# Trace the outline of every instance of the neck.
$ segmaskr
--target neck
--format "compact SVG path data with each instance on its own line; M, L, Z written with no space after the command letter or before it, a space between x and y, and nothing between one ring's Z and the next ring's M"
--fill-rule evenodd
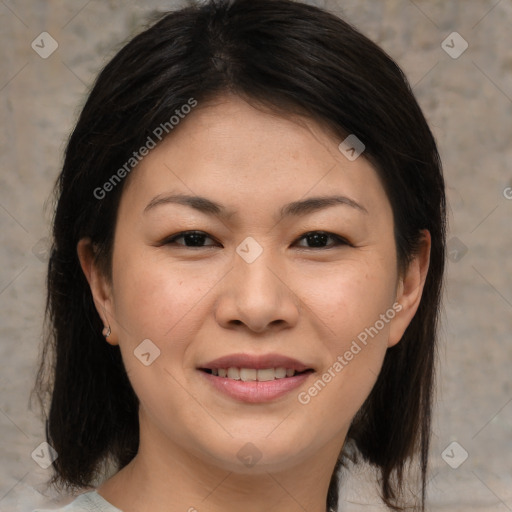
M158 439L158 433L142 427L138 454L129 464L97 489L100 495L124 512L240 512L259 512L263 510L277 510L289 512L326 512L326 501L329 484L341 444L338 436L308 459L286 469L276 470L259 468L254 472L247 470L243 473L227 470L198 458L165 438L165 443Z

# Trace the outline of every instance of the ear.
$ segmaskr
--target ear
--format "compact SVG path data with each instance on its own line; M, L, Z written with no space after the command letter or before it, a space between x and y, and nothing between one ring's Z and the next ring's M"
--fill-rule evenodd
M420 304L424 286L430 262L431 236L429 230L422 230L423 237L420 248L418 252L410 263L403 276L400 277L397 288L396 300L397 306L394 308L397 313L390 323L390 330L388 343L388 347L394 346L399 342L408 326L412 320Z
M98 267L95 259L96 253L94 246L89 238L82 238L77 245L77 252L81 267L88 282L90 287L96 309L105 327L111 326L111 333L106 341L112 345L117 345L118 343L114 327L115 323L113 314L114 308L112 289L111 285Z

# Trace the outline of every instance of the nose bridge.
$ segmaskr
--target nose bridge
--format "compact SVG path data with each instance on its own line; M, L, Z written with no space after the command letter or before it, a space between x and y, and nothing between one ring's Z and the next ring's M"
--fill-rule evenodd
M247 298L252 302L256 301L262 297L266 297L266 302L273 301L276 299L276 295L281 293L279 289L282 283L278 281L276 276L277 271L273 269L272 261L270 257L261 255L255 262L247 263L240 259L235 265L235 269L238 279L237 284L238 294L240 298Z
M263 331L271 325L292 325L297 321L298 317L297 301L292 291L283 279L283 273L282 268L270 249L265 249L253 240L246 240L237 247L237 252L234 256L234 267L230 273L220 296L216 313L217 321L225 326L244 324L252 330L259 332Z
M273 282L276 278L277 269L280 263L278 261L270 243L264 243L260 244L255 238L248 236L236 247L236 255L234 255L234 271L240 281L244 281L249 285L240 287L244 291L250 291L245 288L252 287L253 289L276 285Z
M261 314L264 310L276 309L279 297L283 295L281 290L282 284L276 277L276 271L272 267L276 267L275 258L272 258L271 249L262 250L256 257L257 251L249 242L249 251L247 254L251 259L247 259L242 255L235 259L235 272L237 280L236 287L237 301L241 307L259 309ZM239 246L238 253L243 252Z

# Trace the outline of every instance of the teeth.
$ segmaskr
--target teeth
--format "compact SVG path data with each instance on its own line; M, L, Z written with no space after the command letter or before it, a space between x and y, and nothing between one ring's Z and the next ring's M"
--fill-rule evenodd
M228 368L212 369L212 375L229 378L235 380L240 380L244 382L253 381L258 381L262 382L267 381L271 381L275 379L280 379L295 376L296 371L292 369L287 369L283 367L263 369L243 368L232 367Z
M257 372L257 380L260 381L270 381L275 379L275 370L272 368L268 369L258 369Z
M238 368L234 367L230 367L227 371L227 377L231 379L237 380L241 380L240 370Z
M241 368L240 371L240 379L245 382L248 381L256 381L257 379L257 370L255 369Z
M287 370L284 368L280 367L275 369L275 378L283 378L287 376ZM291 374L292 377L295 372L294 370L290 370Z

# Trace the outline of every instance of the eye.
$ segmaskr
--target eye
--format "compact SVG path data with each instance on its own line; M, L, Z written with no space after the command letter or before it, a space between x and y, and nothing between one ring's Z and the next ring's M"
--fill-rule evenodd
M198 231L185 231L187 232L182 232L167 238L162 241L161 245L169 245L174 244L179 246L200 248L205 247L212 247L217 244L204 244L206 238L207 239L214 240L204 232ZM177 241L183 239L184 243L177 243Z
M175 245L190 248L198 248L219 246L220 244L206 233L201 231L186 231L171 236L163 240L160 245ZM307 245L299 245L300 247L308 249L328 249L335 246L346 245L351 245L346 239L332 233L321 231L311 231L301 236L297 241L305 241ZM215 243L205 244L207 239L211 240ZM333 242L328 244L330 238Z
M348 241L341 237L337 235L330 233L322 231L313 231L306 233L299 238L299 241L305 240L308 244L309 243L313 245L305 248L309 249L330 248L335 246L344 245L351 245ZM327 245L329 239L334 240L334 243Z

